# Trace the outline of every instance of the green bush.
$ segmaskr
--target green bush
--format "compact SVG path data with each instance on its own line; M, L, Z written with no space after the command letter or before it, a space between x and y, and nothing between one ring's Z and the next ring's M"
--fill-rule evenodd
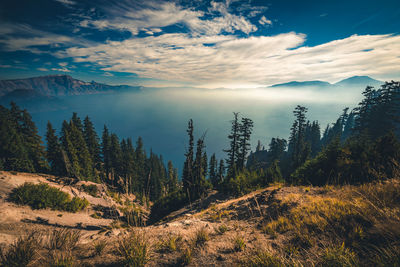
M189 204L189 201L186 195L182 190L178 190L156 201L152 207L151 210L149 221L151 223L153 223L161 219L172 212L178 210L183 207L187 204Z
M81 187L82 190L90 195L94 197L97 197L98 193L98 189L96 185L93 184L89 185L82 184Z
M144 267L149 260L149 252L150 247L149 242L145 235L137 232L133 232L127 237L119 240L116 248L118 255L122 257L122 265L129 267Z
M85 199L75 197L71 200L70 195L56 188L52 187L47 184L43 183L37 184L28 183L24 183L24 184L16 188L11 192L10 196L10 200L18 204L24 205L28 205L34 209L43 209L50 208L56 210L75 212L79 211L83 209L89 205L89 202Z

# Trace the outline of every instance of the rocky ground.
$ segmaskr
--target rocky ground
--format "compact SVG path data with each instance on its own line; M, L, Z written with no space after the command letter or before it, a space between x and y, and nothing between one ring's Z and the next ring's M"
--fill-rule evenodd
M226 199L214 191L209 197L171 214L158 223L144 227L128 227L118 219L118 213L114 217L102 218L103 213L96 213L102 216L93 216L101 207L113 210L123 207L120 200L107 194L107 190L99 185L99 194L95 197L80 190L80 184L69 185L60 182L53 176L20 173L0 172L0 241L3 247L8 247L21 237L25 237L33 232L38 233L39 247L30 266L44 266L56 261L69 261L71 265L52 265L56 266L123 266L130 258L132 267L134 261L143 258L147 266L175 266L179 265L200 266L276 266L293 265L302 266L327 265L324 263L340 263L333 266L355 266L392 260L400 255L399 243L400 229L399 214L400 184L397 178L384 183L355 187L288 187L278 184L255 191L239 198ZM48 210L32 210L31 208L10 203L7 198L12 189L26 182L38 183L45 182L74 196L85 197L91 204L86 210L76 213L72 213ZM50 238L58 231L65 231L79 234L79 239L74 245L70 245L67 250L48 245ZM362 257L367 251L377 249L370 245L373 240L378 240L381 248L391 249L393 255L388 255L363 261ZM140 248L126 249L132 254L128 255L120 252L129 244L140 244ZM387 197L385 205L380 207L376 199L381 199ZM132 200L134 196L125 196Z

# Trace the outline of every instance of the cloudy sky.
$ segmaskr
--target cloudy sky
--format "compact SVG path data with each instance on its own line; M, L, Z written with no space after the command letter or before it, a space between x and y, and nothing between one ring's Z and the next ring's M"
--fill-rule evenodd
M256 87L291 81L320 80L334 82L355 75L367 75L381 80L400 79L400 1L347 1L334 0L298 1L273 0L269 1L187 1L77 0L1 0L0 5L0 80L51 74L68 74L76 78L118 84L138 84L150 86L192 86L212 88L217 87Z

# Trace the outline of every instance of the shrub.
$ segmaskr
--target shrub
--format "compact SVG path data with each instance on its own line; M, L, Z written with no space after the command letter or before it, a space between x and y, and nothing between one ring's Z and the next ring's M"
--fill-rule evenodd
M59 230L54 230L49 233L48 238L48 243L47 245L49 250L61 250L70 251L74 249L77 245L81 236L81 235L80 231L72 230L65 228L63 228Z
M74 213L78 211L82 210L85 208L89 205L89 202L85 199L84 198L82 199L78 197L73 197L71 201L66 203L65 209L68 211L74 212Z
M161 219L172 212L178 210L183 207L187 204L189 203L189 201L186 195L182 190L179 190L169 194L168 195L157 200L151 208L150 218L149 219L150 223L153 223Z
M70 252L66 252L54 251L50 254L48 261L49 261L48 264L49 267L71 267L76 266L74 257L72 256Z
M228 231L228 227L224 224L221 225L220 224L216 230L216 233L221 234L223 234Z
M182 237L180 236L178 236L168 235L166 239L162 240L159 245L159 250L162 251L169 252L173 252L177 250L178 244L178 243L182 241Z
M11 192L10 196L10 200L18 204L27 205L34 209L41 209L50 208L55 210L59 210L75 212L79 211L86 207L89 203L86 199L82 199L75 197L71 200L70 196L66 193L58 189L59 188L52 187L45 183L36 184L28 183L24 183L24 184L16 188Z
M96 185L92 184L88 185L82 184L81 187L83 191L94 197L97 197L98 193L98 189Z
M237 252L242 251L244 250L246 246L246 242L243 236L238 235L232 240L233 246L233 250Z
M10 246L8 250L5 250L3 247L0 251L0 256L1 266L9 267L18 266L28 266L33 263L37 251L38 245L38 241L35 234L31 234L24 238L22 236Z
M185 247L181 252L179 257L177 261L177 265L180 266L185 266L190 264L192 260L193 256L192 255L192 249L189 247Z
M251 254L246 256L241 265L243 266L250 267L262 267L266 266L271 267L281 267L285 266L282 261L282 260L265 250L256 250L251 253Z
M136 232L132 232L127 238L119 239L117 247L117 254L123 258L122 263L124 266L133 267L140 267L144 266L149 260L149 247L148 240L144 234L140 234Z
M205 245L205 244L209 239L209 235L207 230L203 227L201 228L195 232L195 235L193 241L194 245L201 247Z
M95 255L96 255L100 256L106 247L107 245L107 241L105 240L97 240L99 241L95 241L93 244L94 251Z
M318 264L318 266L333 266L331 267L339 266L346 267L359 266L356 254L355 253L350 251L350 249L346 248L345 249L344 243L340 246L333 246L325 249L324 253L321 255L320 260Z

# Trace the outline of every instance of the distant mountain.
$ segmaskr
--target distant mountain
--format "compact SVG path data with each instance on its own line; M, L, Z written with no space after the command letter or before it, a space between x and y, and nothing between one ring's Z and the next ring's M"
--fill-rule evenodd
M334 84L331 84L327 82L321 81L305 81L303 82L293 81L285 83L277 84L270 86L271 87L287 87L291 88L312 87L326 88L343 87L359 87L362 89L369 85L377 87L384 83L383 82L378 80L376 80L367 76L354 76L340 81Z
M7 80L0 80L0 96L4 96L16 90L25 90L24 92L20 92L16 94L29 94L31 97L34 93L28 90L33 90L37 94L44 96L62 96L81 95L92 94L107 93L123 91L141 91L142 87L136 86L120 85L116 86L98 83L93 81L91 82L86 82L75 79L68 75L49 75L47 76L43 76L23 79Z
M296 81L293 81L285 83L277 84L270 86L271 87L327 87L331 86L331 84L327 82L321 81L308 81L300 82Z
M366 85L375 86L379 86L384 83L383 82L378 80L376 80L367 76L354 76L340 81L334 84L334 85L339 86L368 86Z

